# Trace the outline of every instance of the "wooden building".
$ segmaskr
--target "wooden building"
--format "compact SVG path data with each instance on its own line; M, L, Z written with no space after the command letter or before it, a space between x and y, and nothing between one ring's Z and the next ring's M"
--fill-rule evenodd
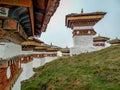
M48 24L51 18L59 5L59 1L61 0L0 0L0 50L0 59L1 57L0 64L0 90L21 90L21 81L29 78L34 74L33 69L33 67L41 66L40 62L41 63L44 63L45 61L43 52L46 51L46 47L42 46L43 42L37 40L33 38L38 37L43 33L41 32L45 32ZM36 65L37 62L40 65ZM34 58L39 58L35 60L34 59Z
M42 35L41 34L41 33L46 31L47 25L49 23L50 19L56 10L59 5L59 1L61 0L0 0L0 30L1 28L0 33L7 33L9 34L3 37L9 37L12 41L16 41L20 43L20 42L25 41L22 39L27 39L33 37ZM4 36L0 34L0 37L2 37ZM3 30L5 31L2 31Z
M105 42L109 40L109 38L98 35L98 36L93 38L93 43L94 41L93 46L100 47L105 47L105 45L106 47Z
M70 56L70 48L66 47L67 48L62 48L60 51L62 52L62 56Z
M120 44L120 39L116 38L116 39L109 40L108 43L110 43L112 45L116 45Z

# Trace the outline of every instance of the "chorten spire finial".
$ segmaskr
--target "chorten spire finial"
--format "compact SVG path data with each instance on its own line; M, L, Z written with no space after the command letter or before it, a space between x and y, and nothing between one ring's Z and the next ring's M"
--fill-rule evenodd
M81 13L83 13L83 7L81 10Z
M115 38L118 39L118 37Z
M100 36L100 33L97 35Z
M53 46L52 41L50 45Z
M68 48L67 44L66 47L67 48Z

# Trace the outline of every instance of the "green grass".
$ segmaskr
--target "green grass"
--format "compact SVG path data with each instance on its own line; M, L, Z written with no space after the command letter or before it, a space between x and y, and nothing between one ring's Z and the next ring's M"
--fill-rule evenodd
M46 64L45 65L34 70L36 73L33 77L26 81L22 82L22 90L120 90L120 45L115 45L117 46L112 46L108 48L98 51L90 53L82 54L76 56L60 58L56 60Z

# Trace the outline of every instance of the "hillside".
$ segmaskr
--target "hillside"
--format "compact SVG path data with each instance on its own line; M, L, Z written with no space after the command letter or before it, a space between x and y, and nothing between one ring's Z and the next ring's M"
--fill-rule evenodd
M45 65L34 70L36 73L32 78L26 81L22 82L22 90L120 90L120 45L115 45L117 46L112 46L108 48L104 49L100 51L90 53L82 54L81 54L77 56L70 57L60 58L52 62L48 63Z

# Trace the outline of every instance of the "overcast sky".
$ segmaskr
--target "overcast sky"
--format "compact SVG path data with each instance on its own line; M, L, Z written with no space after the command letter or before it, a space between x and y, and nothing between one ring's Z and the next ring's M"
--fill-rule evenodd
M95 31L102 36L105 36L110 38L113 39L117 37L120 38L120 0L61 0L60 3L59 8L58 6L57 10L51 19L48 25L46 32L41 35L40 39L42 40L46 43L50 44L51 42L55 45L63 47L67 47L65 46L72 47L73 45L72 35L72 31L71 29L66 27L65 24L65 17L67 14L74 13L80 13L83 7L84 13L87 13L99 11L107 12L107 13L104 18L97 23L94 27Z

